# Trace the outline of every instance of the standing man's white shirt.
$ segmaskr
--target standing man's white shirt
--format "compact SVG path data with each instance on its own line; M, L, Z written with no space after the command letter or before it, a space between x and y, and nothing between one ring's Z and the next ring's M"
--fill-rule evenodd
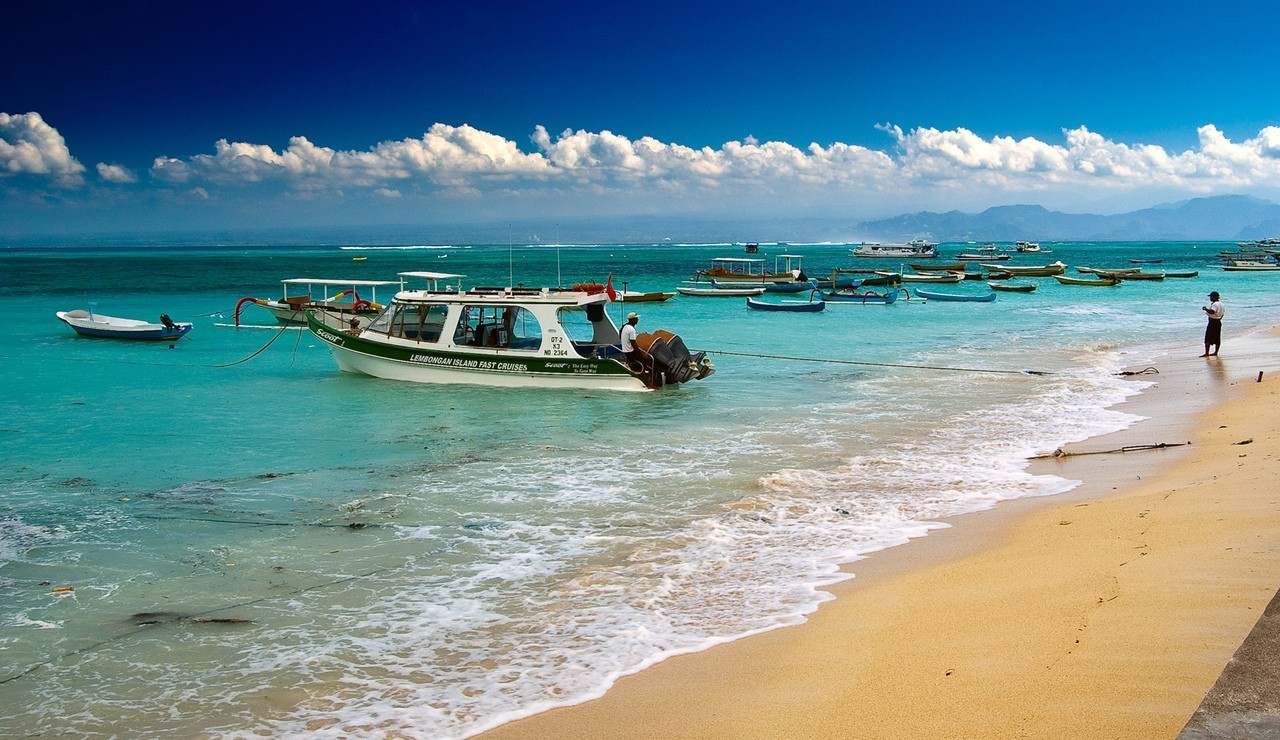
M1211 319L1221 320L1225 314L1225 308L1219 300L1214 300L1209 304L1207 315Z
M620 329L620 344L622 353L630 359L637 350L636 344L637 334L636 325L640 318L637 313L632 312L628 314L626 324Z

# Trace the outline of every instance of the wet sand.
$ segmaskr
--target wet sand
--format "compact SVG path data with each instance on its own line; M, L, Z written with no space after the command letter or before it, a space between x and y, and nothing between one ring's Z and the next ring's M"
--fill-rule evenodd
M847 566L856 577L829 589L835 596L804 623L666 661L616 683L602 699L513 722L483 736L487 738L625 738L1176 737L1270 602L1280 582L1280 338L1272 333L1227 342L1220 358L1199 359L1199 346L1179 347L1156 365L1161 374L1132 377L1158 383L1122 408L1149 418L1122 432L1067 446L1070 456L1033 462L1031 470L1083 481L1069 494L1003 503L991 511L955 518L949 528Z

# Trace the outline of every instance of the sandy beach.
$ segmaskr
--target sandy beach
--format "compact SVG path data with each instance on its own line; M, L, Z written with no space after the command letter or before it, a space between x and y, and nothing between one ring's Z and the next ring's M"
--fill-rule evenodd
M1273 333L1238 341L1229 337L1220 358L1199 359L1195 342L1174 351L1158 366L1157 385L1124 406L1147 419L1119 433L1067 446L1070 456L1033 462L1032 470L1083 482L1067 495L1014 501L949 522L952 527L847 566L855 577L830 589L834 596L804 623L673 659L618 681L602 699L524 719L483 735L487 738L725 738L1056 737L1173 738L1180 732L1280 586L1280 491L1275 484L1280 446L1280 339ZM1162 443L1179 446L1119 452L1107 451Z

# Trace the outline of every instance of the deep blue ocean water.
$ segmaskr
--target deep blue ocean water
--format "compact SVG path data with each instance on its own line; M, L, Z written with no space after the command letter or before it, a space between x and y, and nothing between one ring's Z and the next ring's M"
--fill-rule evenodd
M1227 336L1274 320L1278 275L1224 272L1214 266L1222 243L1059 243L1051 254L1019 255L1012 263L1128 268L1130 259L1163 259L1145 269L1200 269L1200 277L1099 288L1067 287L1042 277L1034 294L1001 293L994 303L903 302L892 306L831 306L821 315L750 312L741 300L678 296L667 303L625 305L642 313L641 330L668 328L713 356L719 372L706 381L650 394L415 385L344 374L310 333L279 329L252 305L234 329L230 312L242 296L278 297L284 277L392 279L402 270L463 272L466 285L553 285L608 278L633 290L671 290L716 256L744 256L739 245L437 246L412 248L118 248L0 252L0 307L11 322L0 342L4 413L0 426L0 673L0 734L147 735L292 734L461 737L535 711L596 696L615 678L672 655L798 621L826 598L820 587L841 578L839 565L926 533L940 519L1017 497L1060 493L1074 482L1025 472L1025 457L1131 424L1136 417L1109 408L1147 383L1115 375L1120 369L1156 365L1169 352L1199 354L1206 292L1217 289L1227 305ZM53 315L89 304L105 315L194 321L194 331L173 345L78 338ZM799 253L810 276L839 267L899 267L848 256L849 244L762 245L762 258ZM967 282L938 290L985 293L985 282ZM973 245L947 244L940 262Z

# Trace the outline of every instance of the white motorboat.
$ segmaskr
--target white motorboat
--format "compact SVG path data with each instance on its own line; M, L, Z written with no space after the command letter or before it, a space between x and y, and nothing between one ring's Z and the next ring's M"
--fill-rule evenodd
M343 331L327 325L316 311L307 311L310 331L329 346L341 370L382 378L425 383L459 383L492 386L646 391L707 377L715 371L703 353L691 353L677 334L661 330L637 335L638 354L630 359L621 352L619 330L605 311L610 301L608 293L575 290L514 288L436 289L400 291L367 327Z
M194 325L190 323L172 321L167 314L161 314L158 322L115 317L94 313L91 308L56 312L56 317L68 325L78 334L84 336L124 339L161 341L179 339L190 331Z

